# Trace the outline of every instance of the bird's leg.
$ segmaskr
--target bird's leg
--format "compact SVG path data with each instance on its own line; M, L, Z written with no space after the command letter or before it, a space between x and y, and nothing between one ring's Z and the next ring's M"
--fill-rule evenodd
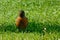
M21 28L19 27L17 27L19 32L21 32Z
M25 29L22 30L24 34L25 30Z

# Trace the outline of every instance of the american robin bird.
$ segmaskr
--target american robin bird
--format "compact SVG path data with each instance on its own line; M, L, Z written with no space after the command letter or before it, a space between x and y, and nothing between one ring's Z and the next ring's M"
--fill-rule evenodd
M19 13L19 15L16 20L16 25L19 31L24 30L26 29L28 22L28 20L26 16L25 17L25 13L22 9Z

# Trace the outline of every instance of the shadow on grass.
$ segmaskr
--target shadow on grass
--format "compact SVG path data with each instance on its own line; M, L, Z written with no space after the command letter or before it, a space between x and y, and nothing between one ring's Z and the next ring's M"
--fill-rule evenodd
M4 23L6 24L2 24L1 28L0 26L0 31L4 32L8 31L15 32L16 29L15 24Z
M28 24L28 25L26 29L24 29L28 32L38 32L42 33L43 32L43 28L46 28L46 31L49 32L54 32L55 31L60 32L60 25L55 25L57 24L52 25L40 23L31 22L29 23ZM8 31L12 32L16 32L17 28L15 24L10 24L6 25L8 24L4 24L0 27L0 31L4 31L4 32Z
M50 25L49 23L44 23L46 24L40 23L30 22L28 25L27 29L25 30L32 32L38 32L42 33L44 29L45 28L46 28L46 32L50 33L51 32L60 32L60 25L55 24L51 25L53 24Z

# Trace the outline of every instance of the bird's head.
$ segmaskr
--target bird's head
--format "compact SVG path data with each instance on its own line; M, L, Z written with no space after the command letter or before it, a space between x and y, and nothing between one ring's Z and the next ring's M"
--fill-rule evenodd
M19 16L23 18L24 16L25 18L25 13L22 9L19 13Z

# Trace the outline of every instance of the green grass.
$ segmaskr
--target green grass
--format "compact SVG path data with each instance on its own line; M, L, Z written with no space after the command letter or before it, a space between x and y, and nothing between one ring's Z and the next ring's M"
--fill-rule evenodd
M49 34L45 33L47 34L43 35L39 33L21 33L23 32L19 33L17 33L11 32L13 33L9 32L5 32L7 33L1 33L0 36L0 40L59 40L60 38L58 35L60 34L53 33L51 34L52 33Z
M39 39L44 40L44 39L47 40L58 40L60 37L59 33L60 35L60 1L58 0L0 0L0 33L1 37L0 35L0 40L17 40L17 39L21 40L19 39L24 40L30 40L28 39L33 40L41 40ZM28 26L26 29L26 31L29 31L26 33L14 33L17 32L17 27L16 29L15 21L18 15L19 11L20 9L21 11L21 9L25 11L26 15L27 19L28 17L28 23L29 21ZM45 28L46 28L45 32L46 30L46 33L42 30ZM44 37L42 37L43 33L45 33ZM11 35L10 33L11 31ZM30 32L32 33L29 33ZM35 32L37 33L34 33ZM50 33L52 34L49 34Z

